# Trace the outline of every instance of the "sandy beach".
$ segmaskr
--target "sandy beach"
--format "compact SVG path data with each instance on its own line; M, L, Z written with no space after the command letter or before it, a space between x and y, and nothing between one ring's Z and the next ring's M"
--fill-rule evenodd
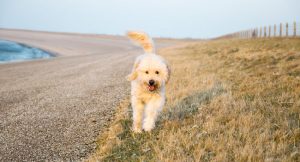
M85 157L94 150L96 146L95 141L100 132L109 122L115 108L122 99L129 95L129 83L125 80L125 76L130 70L135 57L142 52L139 48L135 47L129 42L127 38L119 36L74 34L8 30L0 29L0 39L9 40L14 41L43 49L58 56L49 59L0 64L0 150L0 161L11 161L78 160ZM166 46L171 43L157 43L161 46Z

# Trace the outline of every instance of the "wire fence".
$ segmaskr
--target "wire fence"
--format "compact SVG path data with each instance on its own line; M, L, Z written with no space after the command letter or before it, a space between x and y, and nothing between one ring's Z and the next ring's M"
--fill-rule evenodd
M300 37L300 23L294 22L292 23L283 23L266 26L264 26L252 29L241 31L225 35L219 37L216 39L233 38L245 39L258 38L265 38L284 37Z

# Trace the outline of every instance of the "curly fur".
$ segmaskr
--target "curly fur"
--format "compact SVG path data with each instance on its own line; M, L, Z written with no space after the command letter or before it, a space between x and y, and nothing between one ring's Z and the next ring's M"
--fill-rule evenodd
M165 103L165 86L169 79L170 75L170 69L168 65L164 59L160 56L154 53L154 46L150 37L146 33L140 32L128 32L128 37L136 43L142 46L145 52L146 53L137 57L133 66L132 72L127 77L128 80L131 81L131 102L133 110L133 126L132 128L134 132L140 132L143 130L147 131L151 131L155 126L155 122L159 113L162 109ZM150 84L152 80L153 85Z

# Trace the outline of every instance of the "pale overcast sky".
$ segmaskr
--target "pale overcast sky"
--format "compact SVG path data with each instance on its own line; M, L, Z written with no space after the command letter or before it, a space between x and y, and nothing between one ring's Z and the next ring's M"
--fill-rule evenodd
M121 34L130 29L134 29L143 30L154 36L171 37L178 37L209 38L249 28L283 22L291 22L296 21L300 22L300 0L105 0L8 0L0 0L0 28L10 28L67 32L93 33L104 34Z

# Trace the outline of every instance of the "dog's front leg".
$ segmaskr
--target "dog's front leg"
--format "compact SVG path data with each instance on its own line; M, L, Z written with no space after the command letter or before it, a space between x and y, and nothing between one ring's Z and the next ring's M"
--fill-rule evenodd
M155 123L158 115L160 111L161 111L164 104L164 100L162 99L157 99L153 100L149 100L151 101L146 105L145 112L145 118L143 122L143 129L146 131L150 131L155 127Z
M144 104L139 100L135 98L132 99L133 116L133 124L132 128L134 132L139 133L143 132L142 131L142 122L144 110Z

